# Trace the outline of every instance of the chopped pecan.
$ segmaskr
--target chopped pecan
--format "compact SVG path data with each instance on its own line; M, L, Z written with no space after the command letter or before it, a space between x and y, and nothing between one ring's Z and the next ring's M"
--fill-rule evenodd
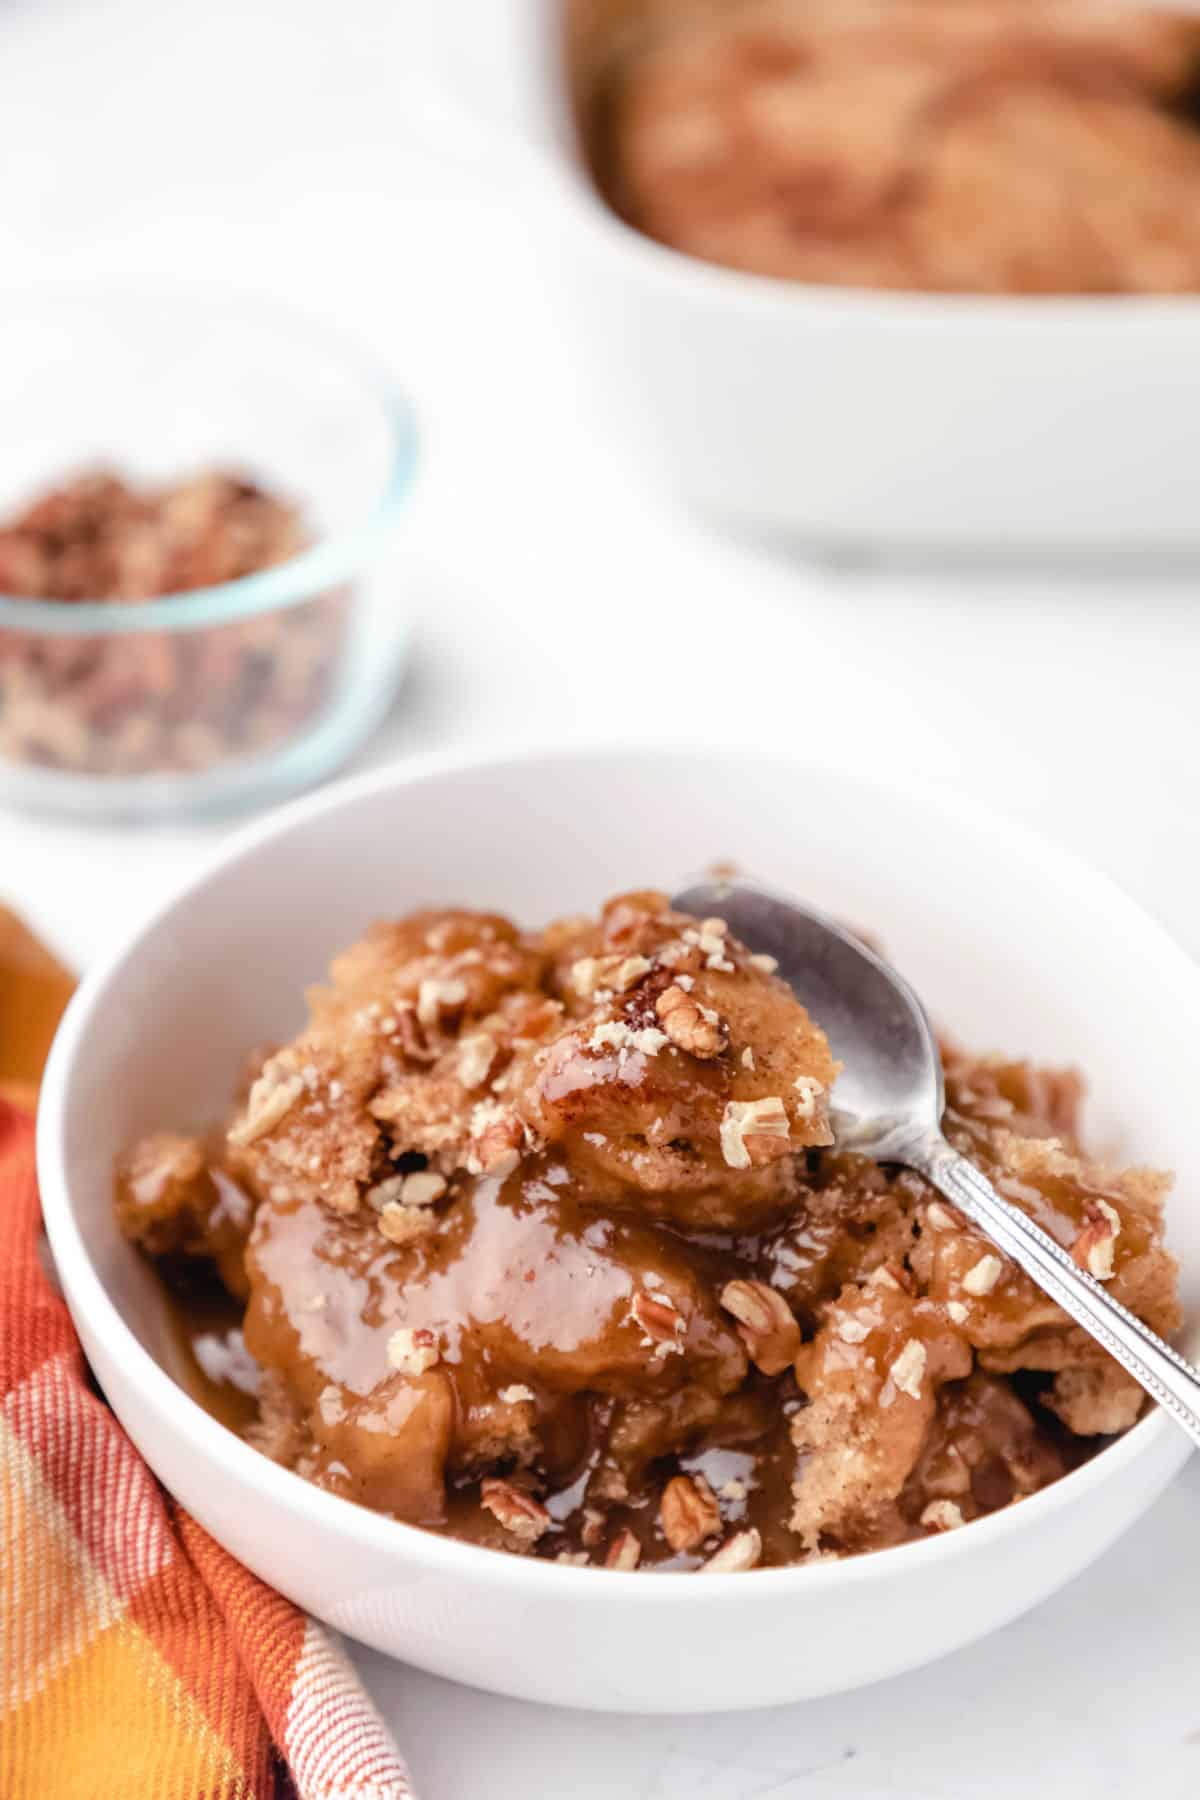
M513 1173L519 1164L523 1137L522 1127L515 1114L493 1101L483 1101L473 1109L471 1118L472 1144L467 1163L468 1171L502 1179Z
M440 1350L436 1334L428 1328L400 1328L390 1335L387 1346L388 1361L392 1368L402 1373L415 1376L423 1374L440 1361Z
M587 1048L595 1052L633 1050L645 1056L655 1056L668 1045L669 1039L664 1032L653 1026L633 1027L623 1020L610 1020L597 1025L587 1040Z
M269 1064L250 1090L245 1115L228 1132L229 1142L240 1147L248 1146L269 1133L280 1123L305 1092L305 1083L299 1075L282 1076Z
M825 1091L823 1083L814 1077L802 1074L794 1080L793 1087L799 1097L794 1104L797 1115L804 1120L815 1118L817 1111L818 1101Z
M964 1517L958 1505L950 1499L937 1499L928 1503L920 1515L920 1523L928 1529L943 1532L961 1527L965 1522Z
M868 1285L874 1285L890 1290L907 1292L912 1295L916 1290L916 1284L910 1271L901 1263L894 1259L875 1267L868 1278Z
M728 1040L725 1026L717 1013L701 1004L676 983L660 994L656 1003L656 1013L667 1035L678 1048L701 1059L715 1058L725 1049Z
M417 1004L417 1019L425 1027L438 1025L442 1012L460 1008L466 1000L468 992L465 982L458 978L442 979L430 978L420 982Z
M410 1003L397 1003L391 1036L397 1040L405 1057L412 1061L426 1063L436 1060L439 1051L430 1044L423 1028L417 1019L415 1007Z
M720 1295L720 1305L738 1321L739 1333L755 1366L768 1376L778 1375L794 1361L801 1342L800 1328L785 1298L776 1290L757 1280L735 1280L726 1284Z
M762 1547L761 1536L757 1530L750 1528L734 1534L701 1566L700 1573L728 1573L745 1571L755 1567L761 1559Z
M718 918L711 918L701 921L698 928L686 928L682 934L685 944L696 947L704 958L708 968L724 972L733 972L735 965L728 957L726 939L729 930L726 922Z
M927 1352L924 1344L918 1338L910 1338L904 1344L892 1364L889 1372L891 1381L897 1389L916 1399L920 1399L927 1360Z
M458 1047L457 1070L458 1078L465 1088L472 1089L481 1086L492 1067L498 1048L496 1041L489 1033L481 1032L461 1039Z
M753 1137L775 1141L769 1155L785 1154L790 1128L784 1101L776 1095L746 1102L729 1101L726 1105L720 1127L720 1141L724 1159L728 1167L744 1169L751 1167L752 1157L745 1139Z
M433 1170L420 1170L407 1175L394 1175L375 1184L366 1191L365 1199L375 1210L383 1211L389 1204L400 1203L408 1207L420 1207L432 1205L447 1192L447 1181Z
M634 1296L630 1309L631 1316L643 1333L643 1342L653 1347L659 1356L682 1350L681 1339L685 1332L685 1321L671 1297L664 1292L652 1293L642 1288Z
M429 1207L406 1205L399 1201L392 1201L383 1205L379 1215L378 1226L380 1233L393 1244L401 1245L432 1235L438 1228L437 1216Z
M605 1566L610 1569L631 1570L637 1567L641 1554L641 1544L632 1531L624 1528L614 1539L606 1555Z
M842 1342L852 1345L864 1343L871 1334L871 1326L867 1322L853 1314L848 1314L836 1321L834 1328L835 1334Z
M665 1539L675 1552L694 1551L706 1539L720 1530L722 1521L719 1505L711 1488L702 1476L679 1475L671 1479L665 1487L660 1504L659 1520Z
M604 985L610 987L617 993L625 993L650 972L652 965L649 959L642 955L633 955L617 961L617 965L604 979Z
M551 1525L550 1514L531 1494L509 1482L498 1478L485 1478L481 1484L481 1503L498 1521L503 1528L514 1536L528 1543L536 1542Z
M1074 1261L1099 1281L1111 1280L1114 1272L1114 1247L1121 1230L1121 1218L1116 1209L1107 1201L1097 1198L1085 1206L1083 1227L1072 1247L1071 1254Z
M962 1284L963 1290L973 1297L980 1298L987 1296L994 1290L1003 1272L1003 1263L1000 1257L991 1253L982 1256L963 1277Z
M603 1535L605 1523L605 1513L598 1508L586 1505L583 1511L583 1522L580 1535L583 1543L590 1548L597 1546Z
M601 993L625 993L651 971L653 965L647 957L637 954L581 958L573 964L570 973L572 984L578 994L586 998Z

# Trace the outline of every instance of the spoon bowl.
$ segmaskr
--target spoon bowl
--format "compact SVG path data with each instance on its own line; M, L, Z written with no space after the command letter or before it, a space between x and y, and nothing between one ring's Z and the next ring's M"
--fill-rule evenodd
M831 1119L839 1147L879 1161L907 1162L913 1145L939 1129L944 1103L942 1068L934 1035L922 1004L910 986L859 937L821 912L789 903L750 883L712 882L697 883L674 898L675 908L701 916L720 915L741 940L776 959L782 976L824 1031L842 1066L834 1092Z

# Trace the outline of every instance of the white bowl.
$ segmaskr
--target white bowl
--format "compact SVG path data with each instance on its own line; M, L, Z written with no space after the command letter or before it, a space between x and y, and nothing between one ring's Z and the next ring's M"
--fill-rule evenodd
M1147 1507L1187 1457L1187 1441L1165 1416L1154 1414L1082 1468L1024 1503L946 1536L846 1561L716 1580L580 1569L496 1554L395 1523L323 1492L269 1462L215 1422L164 1372L172 1352L156 1280L113 1225L110 1172L113 1152L152 1126L198 1123L221 1110L246 1046L290 1032L301 1019L302 989L372 917L441 901L496 907L530 923L586 907L625 885L672 884L718 855L878 931L939 1016L966 1042L1082 1063L1092 1079L1092 1137L1180 1172L1169 1232L1183 1259L1190 1316L1200 1311L1200 1137L1193 1122L1200 1083L1200 973L1164 932L1103 877L1016 826L983 816L977 805L873 788L758 754L614 750L406 764L312 797L243 832L80 989L52 1052L40 1114L39 1165L47 1227L68 1301L92 1366L117 1414L159 1477L219 1541L259 1575L336 1628L437 1673L526 1699L621 1711L707 1710L779 1703L864 1684L944 1654L1015 1617L1081 1570Z
M813 286L730 271L671 251L625 226L597 195L578 154L564 70L564 0L444 0L428 12L425 76L437 103L411 95L404 114L453 157L475 163L490 183L508 173L524 192L561 290L562 316L590 373L593 402L669 486L712 513L822 543L944 550L1085 552L1188 549L1200 540L1191 472L1200 460L1200 298L939 296Z

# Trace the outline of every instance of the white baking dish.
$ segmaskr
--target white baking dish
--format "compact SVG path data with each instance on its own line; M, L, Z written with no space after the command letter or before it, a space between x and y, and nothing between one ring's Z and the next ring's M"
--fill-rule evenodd
M514 244L529 242L528 219L541 221L532 241L556 272L563 304L593 375L596 407L614 411L628 440L667 484L707 511L827 543L986 551L1181 551L1200 545L1195 469L1200 468L1200 299L930 297L813 287L730 271L677 254L630 230L601 202L579 158L567 99L562 0L439 0L429 7L421 80L439 97L436 109L408 102L409 119L437 118L440 143L478 161L490 179L508 168L527 213L514 218Z

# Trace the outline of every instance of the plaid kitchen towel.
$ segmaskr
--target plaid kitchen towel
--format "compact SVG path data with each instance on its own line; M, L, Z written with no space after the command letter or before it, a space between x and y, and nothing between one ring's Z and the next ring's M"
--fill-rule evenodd
M412 1800L406 1768L344 1655L316 1624L231 1558L165 1494L89 1381L66 1307L42 1270L31 1117L0 1095L0 1766L1 1800L372 1800Z

